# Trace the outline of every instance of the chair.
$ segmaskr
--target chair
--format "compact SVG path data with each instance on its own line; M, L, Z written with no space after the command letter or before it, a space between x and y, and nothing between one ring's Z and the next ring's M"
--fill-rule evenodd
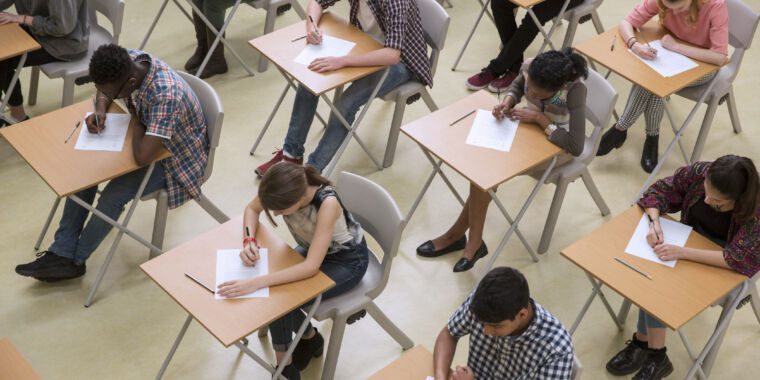
M436 111L438 107L431 97L425 85L414 80L409 80L381 98L386 101L395 101L395 107L390 130L383 163L384 168L391 166L393 162L401 125L407 101L410 97L419 94L431 112ZM431 77L434 77L438 61L446 39L450 18L441 4L433 0L416 0L419 9L425 41L431 48L429 63Z
M199 78L184 72L177 72L190 87L199 99L207 124L207 132L209 139L209 150L207 163L204 171L203 182L204 184L212 175L215 154L215 150L218 146L223 123L224 113L223 107L216 91L206 82ZM163 243L168 211L168 194L165 188L141 197L142 201L156 199L156 208L152 238L152 244L159 248L163 248ZM194 200L219 223L227 222L230 218L224 213L204 195L201 199ZM155 256L151 250L151 257Z
M250 6L257 9L266 9L266 15L263 35L270 33L274 30L274 24L277 14L277 9L281 6L290 4L292 8L302 19L306 19L306 13L297 0L255 0L246 3ZM268 59L262 55L259 57L258 72L263 72L267 70L268 64Z
M730 59L730 63L721 67L714 78L715 84L703 101L708 105L691 158L691 162L698 161L704 147L717 107L727 100L730 118L735 133L741 133L741 128L733 91L733 83L738 73L746 50L750 48L760 17L755 11L739 0L726 0L729 16L729 44L735 49ZM677 95L697 102L709 84L709 82L698 86L686 88L678 92Z
M578 357L574 353L573 358L573 366L570 379L573 380L580 380L583 368L581 363Z
M73 61L48 63L32 68L28 101L29 106L36 104L40 70L49 78L63 78L64 82L61 107L65 107L73 103L75 81L89 75L89 63L93 53L101 45L112 43L117 43L121 32L125 5L124 0L89 0L91 25L87 53L84 57ZM100 13L108 19L112 26L112 34L98 23L94 12Z
M597 8L602 4L603 0L584 0L581 4L569 9L567 9L562 18L568 21L568 25L563 42L562 47L564 48L572 46L574 38L578 25L585 22L590 18L598 34L605 32L603 25L597 12Z
M370 252L368 269L361 282L350 291L334 298L323 300L315 314L317 321L332 319L333 323L321 379L326 380L333 379L347 319L358 312L366 310L373 319L406 350L412 348L414 344L380 309L373 300L380 295L388 282L392 262L397 253L403 229L406 224L395 202L385 189L367 179L350 173L342 172L339 177L337 190L344 205L360 223L365 233L373 237L383 251L382 261L378 260L374 253Z
M604 217L611 212L599 192L587 168L594 158L600 142L603 129L608 125L618 96L614 88L597 72L589 70L589 75L585 82L587 88L586 111L586 117L594 127L592 134L585 139L583 152L578 157L574 157L570 162L554 168L547 178L546 183L554 183L556 188L538 248L538 253L545 253L549 246L568 185L580 177L583 181L588 191ZM540 172L531 176L540 176Z

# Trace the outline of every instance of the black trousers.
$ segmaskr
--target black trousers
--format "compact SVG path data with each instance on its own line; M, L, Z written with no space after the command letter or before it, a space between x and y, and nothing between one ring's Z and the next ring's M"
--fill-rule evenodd
M524 59L523 53L536 37L539 32L538 28L528 13L524 16L519 26L516 22L515 11L516 5L508 0L491 0L491 8L497 28L503 47L496 58L492 59L487 68L496 75L502 75L509 71L518 73ZM542 25L558 15L563 5L566 0L547 0L531 8ZM569 9L579 4L583 0L571 0L568 6Z
M0 61L0 96L6 92L20 60L20 56L15 57ZM44 48L27 53L27 58L23 67L36 66L52 62L62 61L50 55ZM19 106L23 105L23 96L21 90L21 81L20 78L15 84L8 102L9 106Z

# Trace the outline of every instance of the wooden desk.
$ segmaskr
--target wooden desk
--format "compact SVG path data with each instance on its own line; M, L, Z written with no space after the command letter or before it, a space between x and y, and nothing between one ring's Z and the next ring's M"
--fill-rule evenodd
M433 354L421 346L417 346L401 354L402 356L370 377L368 380L425 380L427 376L433 376L434 372Z
M627 300L638 306L673 330L677 330L704 310L743 285L748 278L734 271L685 260L681 260L672 268L624 253L625 249L644 212L639 206L635 205L561 251L562 255L585 271L594 289L570 330L571 335L580 323L594 297L599 295L618 328L622 330L630 304L625 302L617 317L601 291L601 286L605 285L614 290ZM685 246L698 249L721 250L719 246L694 231L690 235ZM720 321L713 334L714 338L722 335L736 307L732 305L724 308ZM711 339L703 350L702 357L714 356L704 361L711 364L721 341ZM651 280L615 261L614 257L619 257L652 276ZM698 365L695 360L694 373Z
M42 378L26 360L15 348L9 338L6 337L0 340L0 380L41 380Z
M157 161L170 157L170 152L163 148L155 156L148 167L142 182L122 222L115 221L77 196L77 192L97 185L140 168L134 160L131 141L136 118L131 119L122 152L85 151L75 150L78 133L85 133L84 117L87 111L93 111L93 103L88 100L48 113L0 130L0 133L53 190L56 194L56 199L34 247L39 248L61 199L67 197L114 227L119 231L99 272L84 305L88 307L91 303L118 244L123 234L127 234L150 249L153 253L161 253L162 250L127 228L130 219L143 193L144 188ZM78 120L82 123L68 142L64 142ZM112 104L108 112L123 112L116 104Z
M266 326L271 322L321 294L335 285L333 281L321 272L308 279L292 283L271 287L269 297L248 299L216 300L210 292L186 277L185 273L192 275L208 286L213 288L215 281L216 253L218 249L227 249L237 247L242 238L241 230L242 218L237 217L141 265L142 270L189 314L184 326L172 350L166 359L158 377L161 377L186 329L192 319L196 320L225 347L235 344L242 348L240 341L255 331ZM277 271L303 261L302 257L283 242L270 227L262 223L257 230L256 239L262 247L267 247L269 252L269 273ZM298 343L298 337L292 341Z
M9 84L8 88L4 89L4 95L0 100L0 119L5 121L10 124L15 123L15 119L4 115L4 111L10 98L10 95L17 81L26 60L27 53L41 48L38 42L22 29L18 24L11 23L9 24L0 25L0 41L3 41L0 45L0 61L20 56L18 64Z
M557 155L563 151L547 139L541 128L534 124L520 123L512 145L509 152L505 152L466 144L466 140L476 115L475 113L451 126L450 124L473 110L482 109L490 111L498 102L497 98L485 90L481 90L419 119L401 127L402 132L417 142L434 168L405 218L408 222L436 174L441 177L460 202L464 203L461 197L440 168L445 163L484 191L488 192L505 217L510 226L491 258L486 270L490 269L512 233L515 231L534 261L539 261L533 249L517 228L517 225L556 162ZM496 187L502 183L548 161L549 164L515 219L513 220L495 193Z

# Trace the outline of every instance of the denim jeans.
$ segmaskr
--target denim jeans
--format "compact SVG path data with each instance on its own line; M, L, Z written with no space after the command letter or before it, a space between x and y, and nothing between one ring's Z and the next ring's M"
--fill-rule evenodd
M321 271L335 282L335 286L322 294L322 301L342 294L352 289L360 282L367 270L369 253L365 239L353 249L340 251L333 254L326 255L320 267ZM313 304L312 300L271 323L269 327L274 349L279 352L285 352L292 341L293 335L304 321L306 315L302 309ZM297 248L298 252L305 256L306 250Z
M664 324L655 318L644 311L640 309L638 317L637 330L638 334L647 335L647 328L664 328L665 326Z
M295 98L294 105L283 149L287 153L295 157L302 157L305 151L304 144L316 113L319 97L313 94L303 86L299 85ZM375 73L355 81L348 87L335 105L349 124L352 124L360 107L368 102L372 92L383 74L384 69ZM316 149L309 157L308 164L314 167L321 172L331 160L346 136L348 131L332 112L327 123L327 128ZM383 96L405 82L411 80L411 73L404 64L399 63L390 66L388 75L379 90L378 97Z
M89 211L67 197L65 204L62 217L53 242L48 249L59 256L70 258L78 265L84 263L99 245L111 230L112 226L100 218L93 215L85 226L86 221ZM106 185L100 196L96 209L113 219L117 221L124 209L126 204L134 198L147 170L147 167L113 179ZM167 186L162 165L157 163L145 187L144 194L148 194ZM97 185L76 193L79 198L89 204L93 204L97 191Z

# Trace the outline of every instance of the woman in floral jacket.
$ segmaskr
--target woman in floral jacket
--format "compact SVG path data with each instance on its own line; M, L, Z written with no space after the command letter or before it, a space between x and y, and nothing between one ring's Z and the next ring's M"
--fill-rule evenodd
M760 189L757 170L750 159L733 155L726 155L713 162L700 162L680 168L672 176L659 180L648 189L638 203L653 220L646 239L661 260L684 259L733 270L750 277L760 271L760 210L758 204ZM656 319L640 310L637 331L624 349L614 356L607 364L607 371L619 376L639 371L633 379L659 379L671 373L674 368L667 357L665 344L666 328ZM681 212L681 222L694 227L696 231L723 247L723 251L716 251L679 247L663 243L663 235L659 221L659 214Z

